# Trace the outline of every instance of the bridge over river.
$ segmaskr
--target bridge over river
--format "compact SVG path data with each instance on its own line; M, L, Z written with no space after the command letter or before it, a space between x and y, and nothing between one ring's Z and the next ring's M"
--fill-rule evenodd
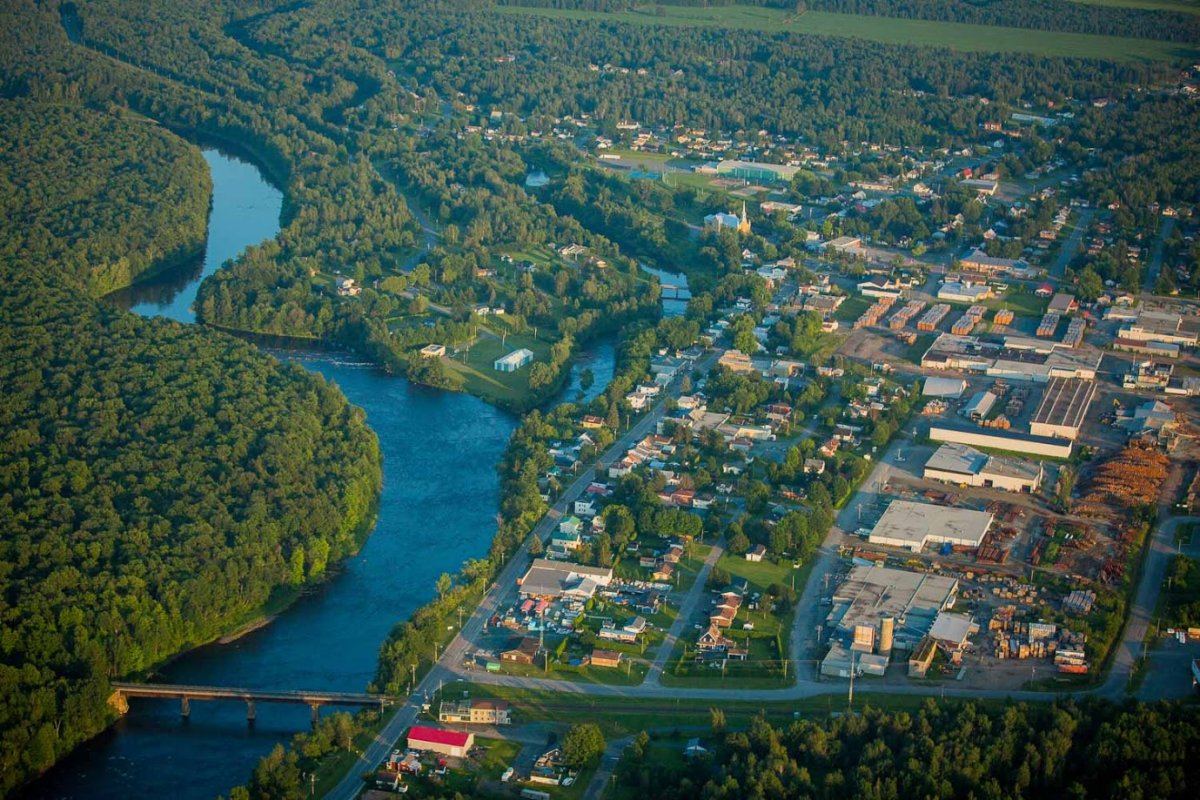
M112 682L114 692L108 703L124 715L128 710L128 698L179 699L181 707L181 716L190 716L190 700L238 701L247 703L247 719L253 721L256 715L256 702L309 705L312 710L312 718L314 725L318 720L321 706L363 707L377 707L381 710L394 701L390 696L362 693L296 690L278 691L228 687L174 684L157 684L126 682Z

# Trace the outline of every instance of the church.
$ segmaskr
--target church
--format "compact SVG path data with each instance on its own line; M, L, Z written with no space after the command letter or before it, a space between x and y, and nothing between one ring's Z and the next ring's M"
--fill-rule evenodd
M705 216L704 225L706 229L719 230L727 228L734 229L740 234L747 235L751 233L751 226L747 216L746 205L744 201L740 218L736 215L731 213L718 213Z

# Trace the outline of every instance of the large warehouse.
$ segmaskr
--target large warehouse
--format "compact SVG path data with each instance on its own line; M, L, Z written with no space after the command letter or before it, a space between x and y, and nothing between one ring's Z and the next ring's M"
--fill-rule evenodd
M612 581L613 572L611 568L592 567L567 562L535 558L526 574L518 581L521 596L551 599L566 596L586 600L593 596L598 589L605 587Z
M831 610L825 623L833 633L830 653L822 664L822 674L848 677L851 657L861 671L870 671L871 650L877 650L885 666L891 649L911 650L931 629L940 612L954 606L959 583L955 578L875 566L855 566L847 578L833 593ZM856 651L862 654L856 658L850 654Z
M1070 378L1050 378L1030 424L1030 433L1039 436L1056 437L1076 440L1096 391L1095 381Z
M995 488L1013 492L1032 492L1037 490L1044 477L1044 471L1040 463L986 454L965 444L948 443L941 445L925 464L923 477L948 483L987 488Z
M993 520L993 515L986 512L940 506L894 499L869 534L869 543L904 548L918 554L928 544L948 544L964 547L979 547Z
M931 425L929 435L931 440L941 442L953 442L975 446L1056 458L1069 458L1072 451L1072 441L1062 438L1031 435L997 429L986 429L944 423Z
M453 757L465 757L470 750L474 742L474 735L469 732L464 732L420 726L412 726L407 735L407 748L414 750L432 752Z

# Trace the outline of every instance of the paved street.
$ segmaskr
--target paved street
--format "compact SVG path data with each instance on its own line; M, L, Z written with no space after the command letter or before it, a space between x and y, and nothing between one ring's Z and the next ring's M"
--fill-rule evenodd
M705 587L710 572L724 551L721 545L714 543L685 599L681 602L678 614L659 649L645 679L646 684L659 685L662 671L670 657L681 634L688 630L691 621L702 598L706 596Z
M1089 225L1095 209L1088 208L1082 210L1074 228L1069 238L1063 245L1051 270L1051 275L1058 280L1062 279L1066 268L1079 249L1080 242Z

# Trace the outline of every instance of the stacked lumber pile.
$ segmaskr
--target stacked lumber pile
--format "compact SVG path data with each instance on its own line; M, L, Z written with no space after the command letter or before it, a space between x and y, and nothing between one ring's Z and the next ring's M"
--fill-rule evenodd
M1156 449L1135 441L1099 466L1089 480L1088 487L1077 507L1078 513L1086 515L1099 515L1110 509L1127 510L1157 502L1161 488L1168 475L1168 457Z

